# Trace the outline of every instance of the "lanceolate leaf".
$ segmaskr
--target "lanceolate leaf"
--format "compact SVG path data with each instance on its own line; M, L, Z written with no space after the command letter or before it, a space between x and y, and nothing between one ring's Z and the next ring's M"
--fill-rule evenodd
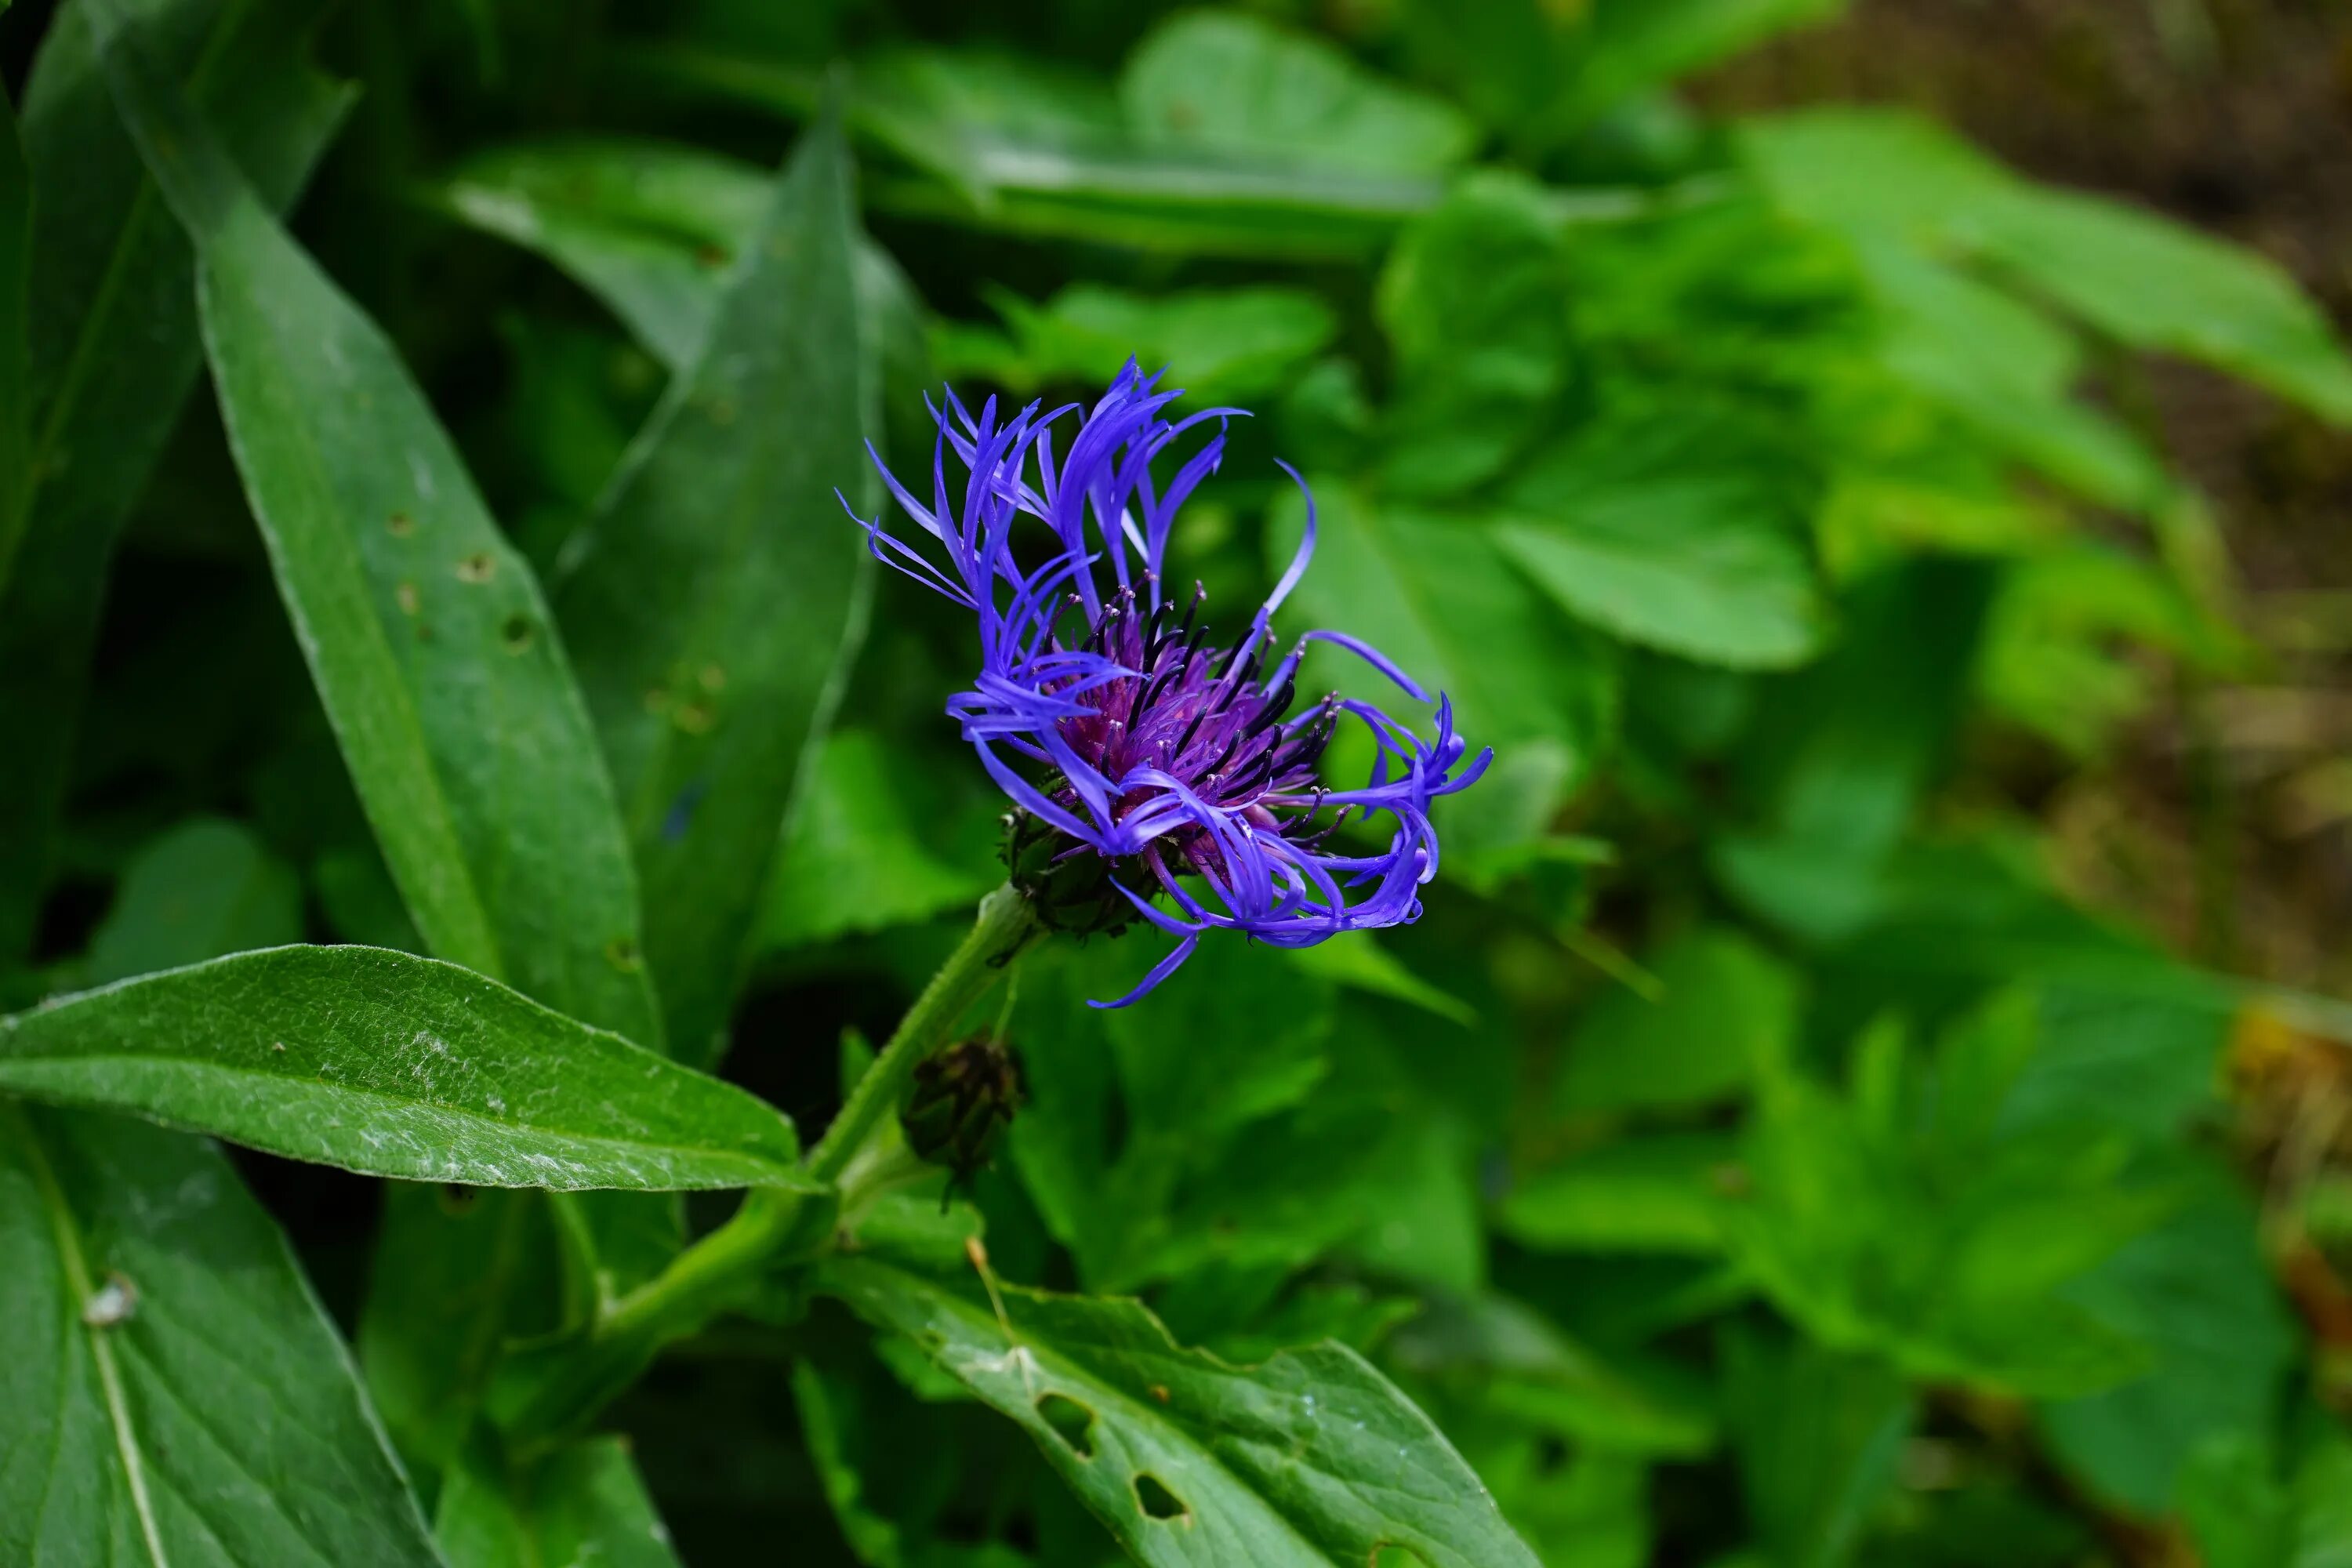
M874 1260L845 1260L827 1266L825 1286L867 1320L912 1338L940 1367L1029 1432L1055 1468L1138 1562L1154 1565L1253 1564L1255 1568L1380 1563L1383 1546L1416 1554L1433 1568L1534 1568L1536 1559L1503 1521L1484 1487L1432 1424L1354 1352L1329 1343L1283 1352L1258 1368L1242 1370L1179 1346L1140 1304L1003 1289L1004 1321L989 1306L925 1278Z
M9 1350L0 1360L0 1562L177 1568L197 1563L268 1563L281 1568L432 1568L440 1562L346 1354L276 1229L210 1145L115 1118L0 1102L0 1321L7 1324Z
M768 170L698 148L654 141L597 138L543 142L493 149L467 159L439 187L439 197L462 220L544 257L604 301L646 348L673 372L694 365L730 281L732 264L765 218L774 182ZM930 377L920 303L904 272L883 247L860 236L853 252L861 342L880 365L888 409L929 428L919 411Z
M51 828L65 785L113 541L194 378L199 354L188 245L150 187L93 55L85 9L61 6L26 86L21 131L36 204L29 310L33 487L21 549L0 593L0 731L8 735L9 759L0 779L0 956L16 957L29 942L56 844ZM322 0L139 0L135 7L159 58L207 110L221 110L229 150L265 203L283 207L300 188L351 100L301 58Z
M434 951L585 1018L658 1046L660 1026L638 952L634 875L592 733L547 608L527 566L489 518L452 445L388 341L276 224L183 100L148 68L142 41L117 35L119 0L92 6L110 77L167 199L197 246L204 337L234 453L290 615L363 805L417 926Z
M803 760L824 728L832 685L861 627L861 538L834 494L865 495L872 481L862 447L870 383L860 364L846 157L834 128L809 132L775 185L767 216L739 260L699 359L677 376L631 454L559 591L583 679L615 778L645 891L647 952L665 995L675 1048L688 1061L712 1059L732 1001L756 905Z
M289 947L240 954L79 994L0 1022L0 1089L40 1099L125 1110L285 1155L374 1174L487 1185L667 1190L801 1183L791 1122L751 1095L547 1009L485 977L435 960L364 947Z
M648 350L674 371L690 366L705 341L735 252L760 222L769 204L770 182L761 170L733 159L684 146L602 140L528 145L493 150L467 160L440 188L441 200L467 223L545 256L607 304Z

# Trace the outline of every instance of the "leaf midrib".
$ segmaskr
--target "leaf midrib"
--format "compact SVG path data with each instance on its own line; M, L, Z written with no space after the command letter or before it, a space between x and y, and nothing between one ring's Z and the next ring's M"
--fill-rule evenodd
M105 1328L84 1324L133 1508L149 1560L157 1568L169 1568L147 1487L144 1460L131 1420L120 1371ZM79 1319L74 1304L89 1300L95 1291L77 1221L32 1121L20 1107L8 1103L0 1111L11 1124L50 1222L67 1284L74 1298L67 1307Z

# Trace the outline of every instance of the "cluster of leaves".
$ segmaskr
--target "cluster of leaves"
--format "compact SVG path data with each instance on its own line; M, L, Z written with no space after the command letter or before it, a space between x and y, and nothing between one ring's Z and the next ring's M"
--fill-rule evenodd
M2227 1154L2219 1065L2233 1027L2342 1029L2338 1012L2188 966L2053 892L2036 831L1964 743L1991 733L2061 769L2100 755L2171 668L2220 673L2243 657L2212 521L2133 418L2143 354L2182 356L2352 425L2352 366L2311 304L2266 263L2135 210L2026 182L1928 122L1834 109L1713 124L1674 96L1677 78L1837 8L1832 0L1500 0L1351 8L1340 37L1283 12L1054 5L1010 37L949 7L704 3L589 23L552 1L400 8L362 0L68 0L0 21L29 64L0 158L0 1560L416 1564L728 1562L761 1549L883 1568L1146 1563L2068 1563L2195 1549L2209 1563L2313 1568L2352 1553L2352 1457ZM1445 867L1413 931L1290 953L1214 943L1140 1008L1096 1012L1156 957L1146 937L1032 951L990 1016L1023 1050L1028 1090L1003 1159L951 1205L933 1187L863 1203L828 1257L762 1278L653 1367L599 1364L596 1339L712 1220L686 1193L818 1194L790 1117L823 1123L1000 872L994 800L939 710L969 676L970 626L864 563L834 490L872 514L864 441L920 463L928 386L1081 396L1133 354L1207 400L1257 407L1172 549L1234 621L1290 556L1305 517L1272 456L1313 481L1322 548L1294 613L1364 636L1453 700L1495 773L1444 809Z

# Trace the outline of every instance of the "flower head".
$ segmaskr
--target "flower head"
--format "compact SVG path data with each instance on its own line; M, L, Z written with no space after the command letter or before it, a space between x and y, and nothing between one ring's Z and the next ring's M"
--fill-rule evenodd
M928 504L875 459L896 503L946 556L946 563L860 518L877 556L975 613L982 658L974 687L946 706L1016 809L1007 853L1016 877L1050 922L1099 930L1138 917L1180 939L1121 1006L1149 992L1183 963L1206 931L1230 929L1285 947L1310 946L1341 931L1411 922L1439 859L1429 805L1476 780L1492 752L1471 760L1441 694L1430 741L1370 704L1331 694L1294 713L1297 666L1307 644L1326 641L1363 659L1420 703L1429 696L1370 645L1336 631L1310 631L1280 654L1270 623L1310 561L1317 531L1311 494L1300 549L1237 641L1213 642L1199 587L1180 602L1163 585L1165 545L1182 503L1222 460L1229 408L1164 418L1181 391L1159 389L1130 363L1091 409L1027 407L1002 421L992 397L975 417L950 390L940 410ZM1377 751L1370 779L1358 789L1324 788L1317 764L1343 719L1364 724ZM1391 819L1386 849L1365 855L1326 845L1349 817ZM1023 514L1045 523L1051 543L1025 565L1012 536ZM1163 486L1151 470L1191 431L1213 420L1216 431L1177 463ZM1078 415L1057 462L1055 427ZM950 490L950 452L964 479Z

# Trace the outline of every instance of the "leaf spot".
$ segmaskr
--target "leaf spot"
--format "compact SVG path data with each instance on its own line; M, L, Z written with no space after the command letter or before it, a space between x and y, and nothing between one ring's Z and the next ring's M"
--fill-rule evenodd
M1095 1418L1094 1412L1083 1403L1058 1393L1047 1393L1036 1398L1035 1408L1039 1415L1059 1438L1082 1459L1092 1459L1096 1451L1091 1431Z
M396 537L408 537L415 532L416 525L415 520L406 513L394 511L387 520L387 531Z
M420 612L420 596L415 584L412 582L402 582L396 585L394 596L398 606L404 615L414 617Z
M128 1278L120 1272L110 1272L106 1283L88 1299L80 1314L83 1323L92 1328L110 1328L126 1321L135 1313L138 1297L135 1287Z
M518 611L507 618L502 626L500 634L502 645L509 653L519 655L528 651L535 639L536 628L530 617Z
M477 552L463 558L457 563L455 574L459 581L472 584L488 584L496 574L496 560L488 552Z

